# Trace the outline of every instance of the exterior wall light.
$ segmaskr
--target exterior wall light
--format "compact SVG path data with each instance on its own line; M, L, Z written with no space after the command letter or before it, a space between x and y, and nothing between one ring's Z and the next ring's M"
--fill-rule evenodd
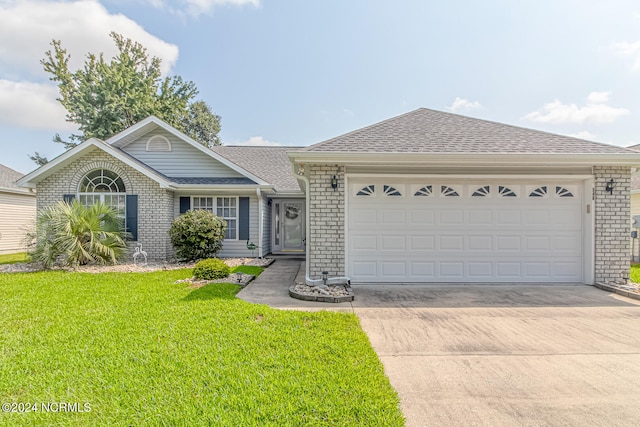
M612 194L615 187L615 182L613 178L606 183L605 191L610 192L608 193Z
M336 191L338 186L338 179L336 175L332 175L334 176L331 179L331 187L332 187L334 191Z

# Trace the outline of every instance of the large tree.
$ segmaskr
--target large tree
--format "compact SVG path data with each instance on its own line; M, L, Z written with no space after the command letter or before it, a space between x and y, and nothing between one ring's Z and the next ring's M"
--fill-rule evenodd
M54 142L62 143L68 149L91 137L106 139L150 115L156 116L208 147L219 144L220 117L214 114L204 101L194 101L198 91L193 81L185 81L179 76L163 77L160 69L161 59L155 56L150 58L145 47L112 31L111 36L119 52L108 63L101 52L98 56L88 53L83 67L75 71L69 69L70 56L59 40L53 40L51 44L53 48L45 53L45 57L41 62L45 71L52 75L51 80L57 83L60 95L58 101L67 109L67 121L77 124L81 134L72 134L67 142L55 134ZM30 158L40 164L47 163L45 158L36 153Z

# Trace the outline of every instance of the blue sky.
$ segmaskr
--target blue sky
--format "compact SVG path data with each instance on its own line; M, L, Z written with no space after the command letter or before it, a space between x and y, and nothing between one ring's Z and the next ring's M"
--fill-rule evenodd
M309 145L420 107L424 107L623 146L640 143L640 3L621 0L543 0L524 2L501 0L396 1L360 0L287 1L271 0L88 0L68 1L0 0L0 163L25 173L36 167L26 155L36 151L52 159L64 150L50 140L56 132L66 135L74 128L64 120L64 111L55 100L58 93L39 64L52 38L60 39L72 56L71 66L80 66L85 52L115 53L108 34L112 29L144 44L152 54L163 58L165 71L195 82L200 91L198 98L205 100L222 119L222 141L227 144Z

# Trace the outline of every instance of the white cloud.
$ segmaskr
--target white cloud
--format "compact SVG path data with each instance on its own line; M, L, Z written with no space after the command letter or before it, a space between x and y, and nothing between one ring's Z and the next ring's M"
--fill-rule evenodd
M97 0L57 1L27 0L20 1L0 0L0 73L15 80L27 73L33 76L45 76L39 61L44 57L44 52L50 48L51 39L61 40L63 46L71 56L70 67L75 69L81 66L88 52L97 53L104 52L107 59L112 57L116 52L115 46L108 34L113 30L140 43L147 48L149 54L162 59L162 71L167 74L178 59L178 47L162 40L146 31L136 22L121 14L110 14Z
M74 126L65 121L65 110L56 100L58 92L53 83L41 83L47 76L40 63L45 51L51 48L50 43L52 39L61 40L63 46L71 56L69 65L72 70L82 67L86 53L104 53L107 60L116 54L116 47L109 35L110 31L115 31L140 43L147 48L149 55L162 58L162 73L168 73L178 59L178 47L162 40L147 32L136 22L121 14L111 14L96 0L53 1L33 0L0 0L0 122L14 126L59 131L74 130Z
M197 16L204 14L210 14L216 6L240 6L251 5L257 7L261 6L261 0L146 0L146 3L158 8L167 10L174 14Z
M253 136L248 139L248 140L232 144L233 145L256 146L280 146L283 145L276 142L269 141L264 138L261 136Z
M625 42L617 43L612 47L615 52L624 56L632 57L634 59L633 70L640 70L640 40L635 42Z
M62 131L72 131L76 129L74 125L65 121L66 111L56 99L58 92L56 87L45 84L26 82L16 82L0 79L0 123L15 126L36 129L42 129Z
M610 92L591 92L587 98L587 103L583 106L579 106L575 104L565 104L557 99L544 105L541 110L530 113L523 117L523 119L540 123L565 124L582 124L586 123L595 124L606 124L611 123L622 116L630 114L629 110L625 108L619 108L606 105L609 100Z
M470 101L464 98L456 97L451 106L445 108L448 110L455 113L458 112L480 108L483 106L479 102L475 101Z

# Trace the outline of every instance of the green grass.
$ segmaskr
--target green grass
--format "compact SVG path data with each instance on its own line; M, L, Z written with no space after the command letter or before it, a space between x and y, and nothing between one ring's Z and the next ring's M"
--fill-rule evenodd
M0 402L52 402L89 403L91 411L82 413L0 413L0 425L136 425L309 426L318 425L369 426L404 425L397 397L384 374L381 365L354 315L341 313L280 311L242 301L235 297L238 287L233 284L211 284L195 290L174 281L192 276L190 269L149 273L114 273L98 274L55 272L0 274Z
M631 282L640 283L640 264L635 264L631 266L630 271L630 275L629 277Z
M256 266L239 265L231 269L231 273L234 273L241 272L244 274L248 274L253 275L256 277L258 277L264 269L264 268L257 266Z
M6 254L0 254L0 265L5 264L11 264L21 262L26 262L30 261L30 258L27 252L20 252L20 253Z

